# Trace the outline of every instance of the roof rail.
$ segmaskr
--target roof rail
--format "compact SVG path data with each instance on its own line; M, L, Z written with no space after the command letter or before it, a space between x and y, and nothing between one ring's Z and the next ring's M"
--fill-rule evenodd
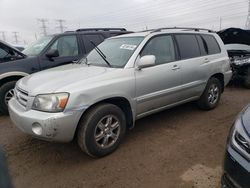
M83 28L81 29L77 29L76 32L87 31L126 31L126 29L124 28Z
M151 29L151 33L155 32L159 32L163 30L177 29L181 30L190 31L188 30L197 31L198 32L202 30L203 31L207 31L213 33L215 33L215 31L207 29L201 28L196 28L182 27L168 27L164 28L160 28L152 30Z

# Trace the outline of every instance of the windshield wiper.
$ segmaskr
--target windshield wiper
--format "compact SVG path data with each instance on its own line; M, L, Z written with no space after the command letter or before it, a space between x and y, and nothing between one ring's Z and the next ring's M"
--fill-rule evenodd
M100 50L94 42L90 40L90 42L94 47L94 48L98 54L99 54L109 67L113 67L111 65L106 58L105 54Z

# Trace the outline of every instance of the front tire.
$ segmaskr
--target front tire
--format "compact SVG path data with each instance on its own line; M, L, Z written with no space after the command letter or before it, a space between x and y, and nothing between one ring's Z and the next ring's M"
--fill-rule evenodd
M8 113L8 102L14 95L14 86L15 88L16 81L12 81L8 82L4 84L0 87L0 110L4 115L8 115L9 111Z
M209 79L206 87L202 95L198 101L198 107L204 110L210 110L215 108L218 104L220 100L222 89L223 86L221 85L220 81L216 78L213 77Z
M125 116L122 110L118 107L112 104L108 104L104 103L105 104L100 104L94 107L87 112L79 122L79 126L77 138L80 148L90 156L98 158L105 156L115 151L118 147L123 139L125 135L126 129L126 121Z

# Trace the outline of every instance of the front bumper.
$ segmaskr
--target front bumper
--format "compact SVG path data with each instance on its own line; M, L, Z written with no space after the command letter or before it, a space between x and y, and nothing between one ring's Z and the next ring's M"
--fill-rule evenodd
M249 188L250 186L250 162L243 157L236 151L230 146L227 146L227 150L225 155L224 166L224 173L222 177L222 188Z
M19 129L28 134L39 139L51 141L64 142L68 142L72 140L74 136L77 125L84 110L77 110L65 112L56 113L52 113L42 112L34 110L27 110L22 106L18 103L16 99L12 98L9 102L9 111L10 117L13 122Z

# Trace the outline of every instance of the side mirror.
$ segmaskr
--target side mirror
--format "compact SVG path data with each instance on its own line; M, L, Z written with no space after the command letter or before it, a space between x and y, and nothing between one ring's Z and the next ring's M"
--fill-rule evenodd
M46 54L46 58L47 57L50 59L57 57L59 57L59 51L55 49L53 49L49 50Z
M146 55L142 57L141 57L138 63L138 69L146 68L147 67L154 66L155 64L156 57L153 55Z

